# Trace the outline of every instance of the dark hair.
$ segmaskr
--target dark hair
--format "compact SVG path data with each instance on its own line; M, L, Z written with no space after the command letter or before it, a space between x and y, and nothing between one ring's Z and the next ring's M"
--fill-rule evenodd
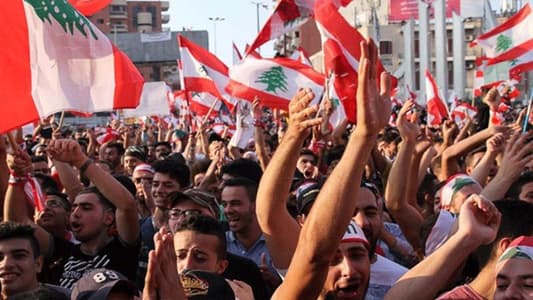
M164 159L166 160L159 160L154 162L152 166L155 172L156 173L160 173L164 174L177 181L180 184L181 190L190 186L190 171L187 165L178 162L174 160L170 160Z
M228 180L224 181L224 185L223 189L227 187L241 187L245 188L246 191L249 199L252 203L255 203L257 192L258 184L255 182L247 178L242 177L238 177L236 178L232 178Z
M189 230L198 233L215 236L219 240L219 244L217 248L218 259L226 259L226 240L225 233L222 227L217 220L213 218L208 216L198 215L190 215L185 218L178 226L176 230L176 233Z
M129 191L134 198L136 194L136 189L135 185L131 179L127 176L123 175L113 175L113 177Z
M44 191L51 190L59 190L59 188L56 181L50 176L45 174L39 173L37 173L33 175L38 181L42 190Z
M38 242L34 235L34 229L29 225L22 224L11 222L0 222L0 241L8 239L25 239L29 241L33 252L33 256L36 257L40 256L40 251Z
M312 151L310 149L304 148L305 149L301 149L299 155L300 156L308 155L313 157L315 166L318 162L318 158L316 154Z
M66 294L61 292L58 290L46 285L40 285L38 289L20 293L9 297L10 300L69 300Z
M533 172L529 171L520 175L518 179L514 181L508 191L506 192L505 197L507 199L520 199L519 196L522 191L522 187L527 184L531 182L533 182Z
M31 162L34 163L40 162L44 162L48 163L48 160L47 156L37 156L33 155L35 156L31 156Z
M486 265L490 258L496 255L495 253L498 243L501 239L506 237L512 239L523 235L527 236L533 234L533 204L524 201L516 200L501 200L493 202L502 215L500 225L496 237L492 243L480 246L475 253L476 258L479 264L480 268L482 268Z
M154 144L154 148L157 148L159 146L164 146L171 150L172 150L172 147L170 143L166 141L162 141L158 142Z
M78 194L78 195L87 194L95 194L97 197L99 201L105 209L112 209L114 212L116 208L109 199L108 199L99 191L97 187L93 186L88 186L90 187L83 188Z
M122 156L124 154L125 150L123 144L118 142L113 142L106 145L106 148L112 148L116 149L117 152L119 156Z
M228 163L224 164L221 169L221 174L227 174L233 177L237 177L246 178L258 184L261 179L263 172L261 168L258 163L252 160L246 159L237 159Z

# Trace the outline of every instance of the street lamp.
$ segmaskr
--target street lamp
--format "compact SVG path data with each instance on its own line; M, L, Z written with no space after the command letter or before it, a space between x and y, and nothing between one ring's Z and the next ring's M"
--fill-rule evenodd
M217 54L216 37L216 26L217 22L226 20L222 17L209 17L209 20L213 22L214 32L213 37L214 35L213 41L214 39L214 52L215 56Z
M251 1L251 5L252 4L256 5L256 20L257 32L258 34L260 30L260 26L259 11L260 6L264 8L264 9L268 9L268 5L263 3L264 2L258 1ZM259 48L257 50L260 54L260 48Z

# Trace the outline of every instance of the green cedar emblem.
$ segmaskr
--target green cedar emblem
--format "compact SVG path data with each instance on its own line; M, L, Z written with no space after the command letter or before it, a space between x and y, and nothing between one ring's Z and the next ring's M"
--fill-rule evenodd
M504 35L499 35L497 38L497 42L496 49L498 52L502 52L508 50L512 45L512 39Z
M83 36L87 37L87 33L86 29L88 29L95 40L99 39L98 38L93 30L89 21L72 7L66 0L24 0L33 7L36 13L41 20L42 21L47 21L51 24L50 16L58 22L66 33L73 34L75 27Z
M332 109L334 110L339 106L340 102L341 101L337 98L331 98L330 101L331 101Z
M266 91L275 93L276 95L278 89L284 92L288 92L287 85L287 78L283 71L282 67L276 66L264 72L261 75L255 82L258 83L262 83L267 85Z
M516 258L521 258L529 260L531 260L533 259L526 254L526 253L521 251L520 247L515 247L517 248L511 248L510 250L506 251L506 253L500 257L499 262L509 259Z

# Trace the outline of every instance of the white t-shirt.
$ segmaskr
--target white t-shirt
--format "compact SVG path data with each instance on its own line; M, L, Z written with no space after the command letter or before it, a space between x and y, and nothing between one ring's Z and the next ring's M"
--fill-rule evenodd
M369 287L366 295L365 300L378 300L384 299L384 297L387 292L394 284L408 269L382 256L376 254L377 258L375 262L371 265L370 270L371 274L370 275Z

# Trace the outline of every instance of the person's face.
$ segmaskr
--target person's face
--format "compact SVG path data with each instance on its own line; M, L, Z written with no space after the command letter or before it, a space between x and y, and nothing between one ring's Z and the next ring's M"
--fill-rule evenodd
M450 208L450 212L455 213L459 213L462 205L470 195L474 194L478 194L482 192L482 187L478 184L472 184L465 186L455 193L452 200L452 204Z
M152 196L156 207L167 208L169 204L168 196L171 192L180 191L181 187L179 183L175 180L170 177L166 174L156 172L154 175L152 185Z
M81 194L76 197L72 207L72 211L70 217L70 221L72 232L76 238L78 240L82 242L89 241L97 237L108 230L108 227L114 222L114 216L111 209L104 209L104 206L100 202L97 195L92 193L87 193L85 194Z
M379 238L382 226L382 216L377 204L377 200L374 194L367 188L361 187L357 196L357 202L353 218L356 223L363 231L370 244L371 255L373 255L378 238Z
M219 258L218 252L217 250L220 245L220 242L216 236L212 235L204 234L189 230L174 233L174 246L177 258L177 267L178 273L182 273L186 270L199 270L221 274L225 269L227 265L227 261Z
M387 157L391 158L391 159L395 157L398 151L398 144L394 142L392 142L385 145L384 150Z
M533 261L526 259L509 259L503 262L502 262L497 265L496 288L494 296L494 300L513 299L520 299L529 300L533 299Z
M155 147L153 146L148 146L147 149L147 159L148 161L152 161L155 160Z
M519 196L519 198L520 200L528 202L533 203L533 182L529 182L522 186Z
M245 188L241 186L227 186L222 190L221 197L221 201L224 208L224 213L228 221L230 230L234 232L240 232L247 229L252 223L255 217L255 204L252 203L249 198Z
M316 164L314 157L311 155L300 155L297 161L297 169L303 174L305 178L309 178L312 177L314 170L315 162Z
M136 187L136 192L138 197L143 198L144 198L143 189L144 188L147 192L151 193L152 185L154 176L152 173L145 171L141 171L137 170L139 171L133 172L132 179Z
M51 232L58 229L66 230L68 228L69 216L70 213L64 206L61 199L57 196L53 195L46 196L45 208L39 213L37 221L38 225Z
M34 253L29 240L21 238L11 238L0 241L0 283L3 295L8 296L34 289L38 287L37 273L41 271L42 261L42 257L34 258Z
M101 159L109 162L114 167L116 167L119 163L120 165L120 157L116 148L112 147L106 147L101 155Z
M51 173L50 169L48 166L47 162L42 161L40 162L33 162L32 165L32 170L33 174L41 174L50 175Z
M44 156L48 155L46 153L46 146L40 146L36 148L35 152L35 156Z
M347 243L341 243L330 264L322 293L324 299L346 299L355 300L364 299L368 286L370 274L370 262L368 250L363 243L357 242L351 242Z
M156 159L161 160L165 158L170 154L171 150L167 146L163 145L158 145L155 149L155 155Z
M125 156L124 159L124 168L128 175L132 175L135 168L138 164L142 163L143 162L139 159L133 156Z
M181 200L178 204L174 205L169 211L169 218L168 222L169 228L172 233L175 233L178 226L185 218L187 214L194 214L212 217L212 218L216 218L211 212L208 208L202 206L197 204L192 201L188 200Z

